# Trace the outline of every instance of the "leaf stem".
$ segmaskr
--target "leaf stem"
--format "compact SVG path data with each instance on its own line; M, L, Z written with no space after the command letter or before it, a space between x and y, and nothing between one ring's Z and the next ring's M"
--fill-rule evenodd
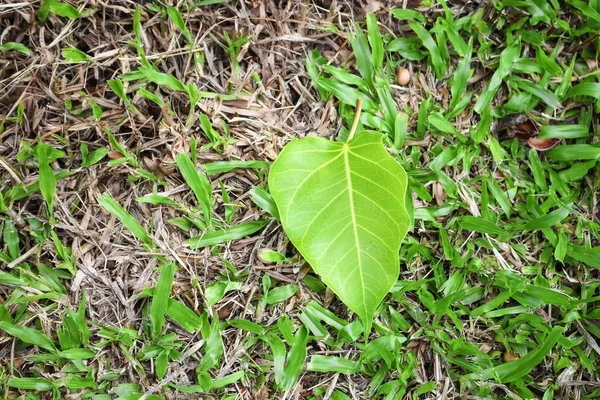
M353 123L350 130L347 140L348 141L352 140L356 131L358 124L360 115L362 108L362 101L361 99L357 99L357 103Z

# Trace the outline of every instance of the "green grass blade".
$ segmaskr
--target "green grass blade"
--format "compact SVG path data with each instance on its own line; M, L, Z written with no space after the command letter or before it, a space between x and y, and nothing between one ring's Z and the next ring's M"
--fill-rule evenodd
M146 231L138 221L126 210L108 193L105 193L98 198L99 204L111 214L118 218L125 227L139 240L146 245L151 247L153 244L152 240Z
M209 226L211 225L212 207L213 204L211 184L202 172L198 171L188 155L189 154L183 153L176 157L176 163L186 182L193 191L201 209L203 211L206 224Z
M172 90L182 92L188 92L186 86L178 79L174 76L170 74L161 72L153 68L149 67L141 67L139 70L144 76L147 79L151 82L161 86L170 88Z
M507 217L510 217L512 212L512 205L505 191L500 186L494 177L490 176L488 179L488 186L489 190L493 196L504 212Z
M497 225L482 218L473 216L464 216L459 218L459 223L462 228L470 231L498 235L503 235L507 233L506 231L499 227Z
M372 63L375 71L380 71L383 64L384 55L383 42L379 29L377 22L377 19L374 13L368 13L366 19L367 28L368 34L368 39L371 49Z
M474 107L475 112L481 114L484 109L488 108L492 100L502 83L503 79L511 73L513 64L518 58L520 53L521 47L519 42L505 48L500 55L500 61L499 66L492 76L486 87L479 97Z
M554 327L541 345L526 355L514 361L490 368L478 373L473 373L465 376L466 379L483 381L493 379L501 383L507 383L515 381L525 376L536 366L543 361L544 357L549 353L562 336L563 327Z
M155 340L163 333L162 332L165 321L165 314L168 308L172 285L177 266L171 262L161 267L160 273L153 296L150 311L150 317L152 325L152 335Z
M425 22L426 20L424 16L419 12L414 10L408 9L393 9L389 12L397 19L402 20L411 20L413 19L420 22Z
M80 50L76 48L66 48L62 50L62 55L65 61L69 63L73 63L92 62L93 58Z
M111 89L121 100L127 104L129 104L130 100L127 96L125 88L123 82L119 79L113 79L108 81L108 84Z
M345 374L353 374L359 372L361 368L359 363L341 357L318 355L313 355L307 366L307 371L322 372L337 372Z
M455 108L463 96L467 88L468 83L471 73L471 54L472 42L469 43L469 48L465 56L461 58L457 66L456 70L451 79L451 95L452 99L449 108L451 111Z
M570 139L580 138L584 138L589 136L589 128L585 125L572 124L574 125L549 125L541 127L540 132L539 139L549 138Z
M212 388L216 388L216 389L228 386L233 384L245 377L245 372L243 371L237 371L237 372L230 374L218 379L213 380L211 387Z
M553 108L558 108L561 106L561 102L557 95L544 88L537 84L532 83L524 80L518 79L511 80L516 84L518 88L538 98L548 105Z
M308 339L308 332L305 326L299 328L294 337L294 342L290 349L287 358L287 362L284 371L284 380L283 385L286 391L292 389L296 383L301 372L306 358L307 351L306 347Z
M167 13L169 17L173 23L182 33L184 37L185 37L189 44L193 44L194 42L192 35L187 27L179 10L174 7L167 5Z
M8 386L17 389L29 390L38 391L51 391L54 387L52 381L46 379L38 378L13 378L8 382Z
M586 96L593 97L600 100L600 83L594 82L584 82L575 86L568 91L566 97L568 98L576 96Z
M229 172L238 169L255 169L260 170L269 168L269 163L265 161L259 160L250 160L246 161L238 160L231 161L225 161L209 163L201 165L209 176L212 175Z
M291 285L286 285L277 287L270 290L266 298L267 304L273 304L287 300L291 297L297 292L298 286L293 284L289 284Z
M11 42L6 42L8 43L1 44L0 47L0 51L16 51L26 55L30 55L33 54L31 50L26 46L21 43Z
M21 254L19 239L19 236L13 221L6 218L4 226L4 244L6 244L9 254L12 260L18 258Z
M600 159L600 147L588 144L575 144L573 145L560 145L550 150L546 153L551 159L558 161L594 160Z
M14 324L4 321L0 321L0 330L4 331L8 334L26 343L35 345L52 353L56 353L57 349L50 338L38 330Z
M356 66L364 80L370 88L374 88L373 81L374 71L371 53L367 40L362 30L359 26L356 26L354 31L348 35L348 39L350 42L355 56ZM321 88L330 92L333 92L326 87ZM355 106L355 103L351 104Z
M254 221L242 223L229 228L206 233L189 239L183 243L193 249L224 243L239 239L252 234L263 228L269 222L265 220L257 220L259 221Z
M527 223L524 227L525 230L529 230L544 229L549 228L559 223L570 215L570 211L565 208L560 208L553 211L548 214Z
M339 82L324 78L320 78L316 85L322 89L331 93L342 102L353 107L356 106L358 99L361 99L363 103L363 110L372 112L377 111L379 107L364 93L354 88Z
M413 31L414 31L425 47L429 52L430 60L434 70L437 78L440 79L445 75L446 71L446 66L444 62L439 49L436 43L430 33L419 23L411 22L409 25Z
M286 350L284 342L278 337L274 335L270 335L264 340L269 344L273 358L273 364L274 362L273 370L275 377L275 382L277 386L282 387L284 379L285 373L285 368Z
M529 153L529 157L531 166L532 173L534 177L534 180L537 186L543 191L548 191L548 186L546 180L542 163L540 159L537 150L531 149Z
M185 305L178 301L173 299L169 299L168 307L166 311L166 315L172 319L183 328L191 333L199 331L202 327L203 323L202 319L193 311Z
M56 178L53 170L49 163L48 152L52 149L40 140L34 150L39 166L39 188L48 207L48 210L51 220L53 220L53 214L54 197L56 189Z
M277 206L269 192L262 188L258 187L254 187L251 191L251 199L255 204L268 213L276 219L279 220L280 218L279 212Z

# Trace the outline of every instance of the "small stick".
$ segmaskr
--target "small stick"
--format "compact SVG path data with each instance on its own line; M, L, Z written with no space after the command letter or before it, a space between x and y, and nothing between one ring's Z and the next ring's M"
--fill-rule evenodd
M357 99L357 103L353 123L350 130L347 140L348 141L352 140L353 137L357 128L362 107L362 101L361 99Z

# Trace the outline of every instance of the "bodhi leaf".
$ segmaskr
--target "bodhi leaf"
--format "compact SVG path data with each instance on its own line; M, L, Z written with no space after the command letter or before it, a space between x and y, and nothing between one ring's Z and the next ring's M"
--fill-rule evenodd
M370 331L375 309L397 280L399 273L399 248L409 226L409 219L405 206L407 179L405 171L387 152L382 143L382 135L371 132L362 132L347 143L335 142L322 138L307 138L291 142L284 148L271 169L269 177L269 189L278 207L283 228L291 241L322 279L346 305L363 319L366 334Z

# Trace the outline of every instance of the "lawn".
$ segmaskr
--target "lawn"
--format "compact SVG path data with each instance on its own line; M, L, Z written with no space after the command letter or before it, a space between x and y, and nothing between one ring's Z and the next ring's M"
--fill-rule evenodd
M600 142L598 132L600 109L600 0L383 1L186 0L174 2L44 0L0 3L0 395L3 399L307 399L600 399Z

